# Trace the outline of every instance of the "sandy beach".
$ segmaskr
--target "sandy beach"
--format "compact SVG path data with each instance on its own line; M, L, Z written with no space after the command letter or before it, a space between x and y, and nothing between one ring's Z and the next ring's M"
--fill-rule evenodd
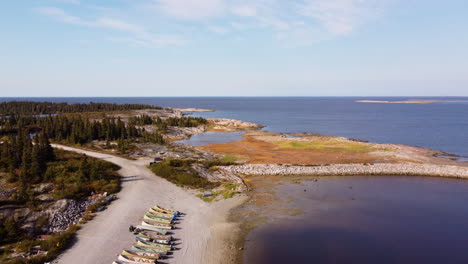
M148 209L156 204L166 207L175 209L185 213L174 231L173 235L177 240L177 248L171 258L164 260L165 263L229 263L234 260L235 250L230 242L235 241L235 232L237 224L228 222L229 210L245 202L246 196L241 196L214 203L207 203L194 196L191 191L177 186L165 180L154 175L146 166L150 160L144 159L133 161L111 155L58 145L54 145L54 147L85 154L117 164L122 168L119 172L122 176L122 190L118 194L118 199L111 204L108 209L100 213L91 221L83 226L77 235L77 242L53 262L66 264L81 263L112 263L123 249L131 248L135 236L127 230L129 226L139 224L143 215Z

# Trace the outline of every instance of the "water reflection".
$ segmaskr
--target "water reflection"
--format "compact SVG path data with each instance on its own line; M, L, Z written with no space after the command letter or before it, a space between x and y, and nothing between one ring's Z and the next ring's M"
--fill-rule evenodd
M193 135L190 139L178 141L176 142L189 145L196 146L201 146L211 144L220 144L240 140L242 139L242 136L241 136L243 132L233 132L225 133L208 131L202 134Z

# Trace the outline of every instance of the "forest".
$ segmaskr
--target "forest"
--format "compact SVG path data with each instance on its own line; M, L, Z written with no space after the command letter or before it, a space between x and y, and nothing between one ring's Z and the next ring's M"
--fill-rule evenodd
M161 109L161 107L142 104L123 104L101 103L96 103L92 102L88 103L78 103L74 104L64 103L40 102L23 101L0 102L0 115L6 116L19 114L24 115L40 115L47 114L70 113L96 112L113 111L137 110L146 109Z

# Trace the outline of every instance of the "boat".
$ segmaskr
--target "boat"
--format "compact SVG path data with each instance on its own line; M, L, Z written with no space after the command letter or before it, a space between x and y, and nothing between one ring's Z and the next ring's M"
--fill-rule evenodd
M115 261L111 264L128 264L128 262L116 261Z
M152 209L156 211L163 212L161 213L169 214L178 215L178 211L166 209L161 207L157 205L152 208Z
M173 247L169 244L154 242L148 241L145 239L138 236L134 238L137 242L139 241L145 243L147 245L148 245L160 248L168 248L170 251L172 248Z
M168 232L168 230L167 229L163 229L150 226L142 225L138 225L133 232L138 232L136 233L143 231L151 231L156 232L162 235L166 235Z
M157 228L161 229L165 229L169 230L172 229L172 226L170 225L158 223L146 220L143 220L141 224L143 226L148 226Z
M173 214L169 213L169 214L158 211L151 208L150 208L148 212L149 213L153 214L159 217L174 219L176 216Z
M172 223L170 222L162 222L158 220L153 219L149 217L147 217L146 214L143 218L143 220L159 224L170 226L172 226Z
M121 254L121 255L126 256L134 257L138 257L150 259L158 259L160 258L160 254L159 253L151 252L137 251L127 250L123 250Z
M170 224L172 221L172 219L164 218L156 216L150 213L146 213L148 214L145 214L144 219L149 219L153 221L161 222L162 223L166 223Z
M150 237L142 235L136 235L138 236L135 236L143 241L152 242L161 244L165 244L166 245L170 244L170 240L158 239L154 239Z
M170 241L172 240L172 236L168 235L160 235L159 233L150 231L142 231L138 233L139 235L150 238L156 240L161 240Z
M140 247L144 247L151 248L159 249L167 251L171 251L172 250L172 246L168 245L164 245L150 242L146 242L138 240L137 241L135 245Z
M121 255L119 255L118 260L124 261L132 263L157 263L156 260L152 259L148 259L139 257L133 257Z
M162 256L168 255L167 254L167 250L157 248L153 248L145 247L135 245L133 246L132 246L130 250L134 251L149 252L158 253Z

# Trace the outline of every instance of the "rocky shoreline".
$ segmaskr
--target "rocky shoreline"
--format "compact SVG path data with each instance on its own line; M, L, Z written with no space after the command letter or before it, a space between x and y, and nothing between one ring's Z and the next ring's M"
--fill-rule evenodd
M305 175L328 176L342 176L375 175L429 176L449 177L458 178L468 178L468 168L464 167L443 165L417 164L404 163L402 164L340 164L317 166L298 166L267 164L251 164L227 166L223 167L225 170L244 175Z

